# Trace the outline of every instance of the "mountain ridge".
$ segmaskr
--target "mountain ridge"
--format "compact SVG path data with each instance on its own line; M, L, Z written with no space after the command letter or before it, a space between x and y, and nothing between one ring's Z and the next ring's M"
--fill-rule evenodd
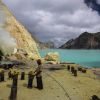
M80 35L78 35L80 36L74 39L71 39L61 46L58 48L67 49L100 49L100 32L94 33L85 32Z

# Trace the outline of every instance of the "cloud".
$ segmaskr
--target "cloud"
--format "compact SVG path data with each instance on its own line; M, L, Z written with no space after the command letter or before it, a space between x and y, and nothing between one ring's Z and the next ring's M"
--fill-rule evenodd
M100 0L97 0L97 3L100 4Z
M84 0L84 1L88 7L89 7L98 12L100 16L100 0Z
M0 29L0 50L2 50L4 54L10 53L10 55L13 51L15 47L16 49L16 40L12 37L11 37L9 33L1 28Z
M22 22L27 29L41 41L53 41L58 46L64 43L68 40L76 37L80 34L85 31L93 32L97 32L100 31L100 17L97 11L92 10L92 8L89 8L84 2L84 0L39 0L41 1L35 0L3 0L9 7L18 20ZM99 2L100 0L98 0L98 4Z

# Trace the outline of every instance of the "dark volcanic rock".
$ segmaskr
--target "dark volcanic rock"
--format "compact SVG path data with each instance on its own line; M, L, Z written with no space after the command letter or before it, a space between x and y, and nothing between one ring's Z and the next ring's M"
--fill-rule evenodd
M78 38L75 39L72 39L70 40L60 47L60 48L65 49L100 49L100 32L96 33L91 33L86 32L82 33Z

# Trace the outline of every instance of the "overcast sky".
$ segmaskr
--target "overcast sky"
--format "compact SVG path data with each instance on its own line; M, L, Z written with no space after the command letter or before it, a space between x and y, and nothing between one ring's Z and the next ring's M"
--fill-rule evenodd
M34 35L41 41L52 41L56 43L56 45L60 45L64 43L68 40L76 37L80 34L85 31L92 32L96 32L100 31L100 0L3 0L4 2L9 8L20 22Z

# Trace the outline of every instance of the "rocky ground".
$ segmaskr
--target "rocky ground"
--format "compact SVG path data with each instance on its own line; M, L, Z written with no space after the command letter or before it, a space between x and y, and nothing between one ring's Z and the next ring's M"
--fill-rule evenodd
M36 79L34 78L33 88L32 89L28 89L27 86L27 80L28 82L27 76L24 78L27 78L23 81L20 80L20 74L19 76L18 85L18 89L17 100L51 100L90 100L90 99L92 95L97 95L100 99L100 81L96 75L95 75L91 69L87 69L87 73L78 72L78 76L76 77L75 77L70 73L72 72L67 71L66 67L67 65L68 64L62 65L53 65L47 64L42 66L44 67L43 71L43 77L44 89L42 90L37 90L39 89L35 88L36 86ZM6 71L5 74L6 77L5 82L0 83L0 100L8 100L8 96L9 98L11 88L12 80L8 80L7 77L8 76L7 73L9 71ZM28 67L24 69L26 73L27 74L29 72L30 68ZM74 64L70 65L76 67L76 65ZM32 67L36 65L31 66ZM19 69L22 70L24 70L23 69Z

